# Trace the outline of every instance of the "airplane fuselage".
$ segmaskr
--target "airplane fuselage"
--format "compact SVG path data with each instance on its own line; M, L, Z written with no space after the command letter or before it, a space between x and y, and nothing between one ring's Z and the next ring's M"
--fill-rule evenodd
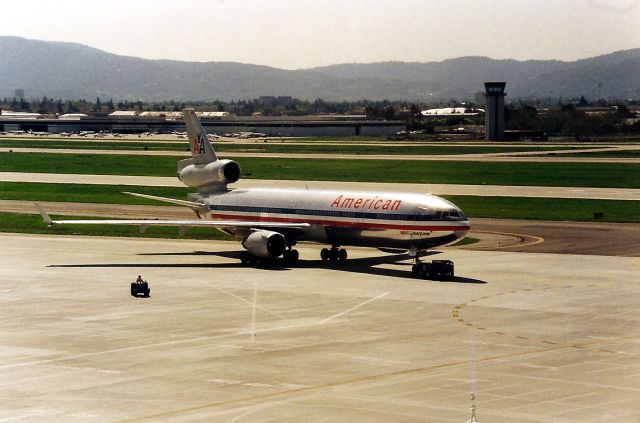
M311 225L293 236L293 241L312 241L339 246L349 245L382 248L415 249L422 250L450 243L465 235L470 227L469 222L460 209L448 201L436 196L410 193L322 190L282 189L235 189L223 193L213 194L203 199L208 206L210 213L208 217L215 220L232 220L258 222L304 223ZM225 230L231 234L234 230Z

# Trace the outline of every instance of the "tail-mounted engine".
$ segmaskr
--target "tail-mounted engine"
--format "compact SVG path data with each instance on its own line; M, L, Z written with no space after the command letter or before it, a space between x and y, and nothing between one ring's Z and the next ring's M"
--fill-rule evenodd
M186 185L192 187L201 187L219 184L225 184L237 182L240 178L241 172L240 166L235 162L231 160L219 160L204 164L194 164L191 159L181 161L178 165L178 178Z

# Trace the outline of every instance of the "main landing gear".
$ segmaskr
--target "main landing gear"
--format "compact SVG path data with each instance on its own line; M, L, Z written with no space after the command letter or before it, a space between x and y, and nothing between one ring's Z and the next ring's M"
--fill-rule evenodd
M325 261L337 262L336 261L342 262L346 261L347 257L347 250L334 246L330 249L324 248L321 251L321 260Z
M249 266L261 265L269 263L273 263L276 259L275 258L271 259L257 256L247 251L242 251L240 254L240 260L243 265L251 265ZM299 258L299 254L298 250L292 249L288 249L283 252L282 257L282 261L287 264L293 264L298 262Z
M240 254L240 259L242 264L245 265L253 265L251 266L258 264L262 261L262 258L254 255L246 251L242 251Z
M323 248L321 251L321 259L326 262L346 262L348 254L346 250L333 245L332 249ZM276 258L271 259L257 256L247 251L242 251L240 254L240 259L242 264L252 266L276 262ZM299 251L290 247L282 253L282 262L286 264L294 264L299 262Z
M282 257L284 262L290 264L296 263L299 259L299 254L298 250L293 249L289 248L289 249L284 251Z

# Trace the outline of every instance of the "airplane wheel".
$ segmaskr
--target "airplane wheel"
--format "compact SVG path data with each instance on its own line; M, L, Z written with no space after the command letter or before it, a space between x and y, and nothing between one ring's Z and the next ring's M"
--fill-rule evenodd
M299 257L299 252L296 250L286 250L283 254L283 261L286 263L295 263L298 261Z
M346 261L347 257L347 252L345 249L341 249L337 251L337 257L338 261L342 262Z
M291 251L291 262L294 263L298 262L299 258L299 254L298 250L294 250L296 249L292 250Z
M321 259L324 261L328 261L330 257L330 252L327 248L323 248L321 251Z
M243 265L255 266L261 262L260 258L252 254L245 251L242 251L240 255L240 259Z

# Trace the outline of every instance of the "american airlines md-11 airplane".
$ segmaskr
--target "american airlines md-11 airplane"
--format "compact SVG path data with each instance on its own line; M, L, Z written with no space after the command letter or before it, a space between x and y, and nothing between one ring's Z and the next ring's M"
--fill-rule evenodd
M450 243L464 236L470 229L469 221L458 207L448 201L433 195L409 193L326 190L276 189L229 189L227 185L239 181L241 174L240 166L232 160L218 158L193 110L184 109L184 118L193 158L178 161L177 176L187 186L197 188L198 192L189 194L188 201L134 193L127 194L188 207L194 211L199 220L53 220L38 206L45 221L49 224L93 224L136 225L143 230L150 226L178 226L182 234L190 227L215 227L239 239L245 249L239 256L243 264L254 264L263 260L277 260L280 256L285 263L295 263L299 257L298 251L292 248L300 241L312 241L332 246L321 250L321 258L325 261L346 261L348 251L339 247L350 246L374 247L387 252L409 252L416 257L413 273L420 274L419 252Z

